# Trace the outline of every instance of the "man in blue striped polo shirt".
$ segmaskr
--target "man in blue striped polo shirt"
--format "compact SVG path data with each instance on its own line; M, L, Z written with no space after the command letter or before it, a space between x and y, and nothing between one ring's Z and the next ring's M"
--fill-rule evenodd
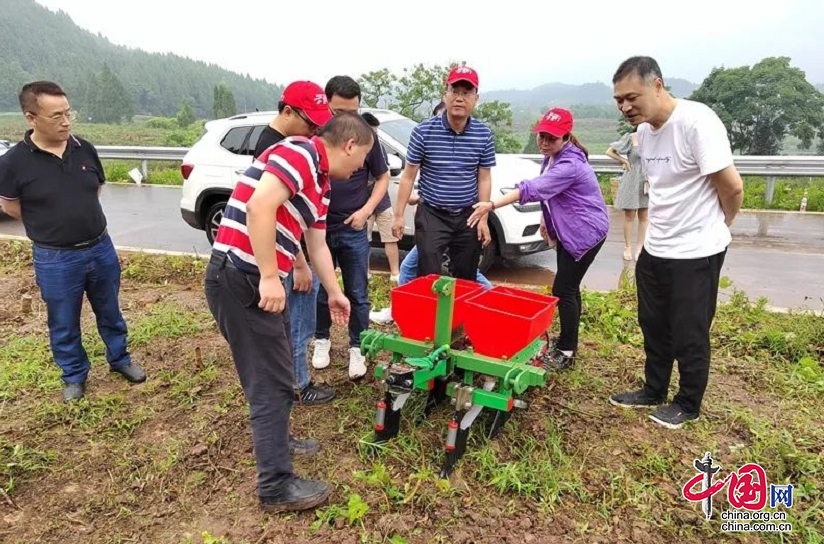
M446 81L447 87L444 99L446 107L444 113L423 121L413 130L407 152L407 162L401 180L397 200L393 233L397 238L403 235L403 214L416 177L420 171L419 192L422 198L415 215L415 238L419 253L418 276L440 272L443 253L448 248L455 277L475 281L482 243L485 247L491 239L487 222L483 221L473 228L466 225L475 203L489 201L491 192L491 169L495 164L494 138L490 128L477 119L471 117L478 100L478 76L476 71L466 66L458 66L451 71Z

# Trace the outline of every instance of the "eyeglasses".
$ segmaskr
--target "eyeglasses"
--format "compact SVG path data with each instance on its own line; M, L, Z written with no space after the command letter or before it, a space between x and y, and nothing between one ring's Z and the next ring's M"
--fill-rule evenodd
M71 123L77 119L77 113L74 109L69 109L63 112L58 112L53 114L49 116L45 116L30 112L34 116L43 118L50 122L57 123L61 122L64 118Z
M449 88L447 92L453 96L465 98L472 97L476 95L476 90L472 89L473 90L463 90L459 89Z
M307 118L302 110L296 108L292 108L296 115L302 119L308 126L311 132L315 132L319 129L318 125Z

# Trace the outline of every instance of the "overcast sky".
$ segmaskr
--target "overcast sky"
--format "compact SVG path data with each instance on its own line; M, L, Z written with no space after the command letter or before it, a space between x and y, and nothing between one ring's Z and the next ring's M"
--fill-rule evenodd
M656 56L666 77L681 77L699 84L714 66L731 67L754 63L767 56L789 56L813 83L824 83L824 26L824 1L692 0L675 2L640 0L619 1L583 0L528 2L521 0L360 0L308 0L293 2L274 0L36 0L51 9L66 11L79 26L109 38L114 43L153 52L171 52L279 83L308 78L322 84L334 74L356 75L385 67L398 71L415 63L438 64L464 60L479 71L481 91L533 87L550 82L572 83L607 82L621 60L636 53Z

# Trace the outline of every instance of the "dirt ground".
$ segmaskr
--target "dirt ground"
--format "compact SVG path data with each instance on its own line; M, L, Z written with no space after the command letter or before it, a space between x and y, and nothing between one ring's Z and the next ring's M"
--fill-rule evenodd
M157 274L143 274L155 261L125 262L121 304L132 335L132 355L150 374L146 384L132 386L108 370L89 306L84 306L82 325L93 364L85 400L70 408L60 403L60 378L49 353L45 310L25 257L6 258L0 281L0 490L0 543L253 543L538 543L585 542L654 544L673 539L683 542L727 541L759 542L768 535L721 533L718 518L706 523L698 505L682 499L681 486L696 473L691 463L710 448L726 472L750 460L771 464L761 439L753 433L764 420L773 434L779 432L787 398L763 392L747 361L727 360L712 378L701 423L677 432L655 427L643 412L621 410L607 404L608 394L636 385L642 373L642 351L628 347L603 357L596 341L588 340L587 354L572 372L550 376L548 386L525 395L530 407L517 413L494 442L473 436L468 453L448 483L439 479L443 434L451 409L442 406L429 420L417 423L405 417L400 438L376 453L368 444L378 392L372 375L354 384L346 377L346 331L334 329L331 369L313 372L313 379L336 387L336 401L319 407L294 406L292 433L321 440L319 455L294 459L297 474L333 482L335 490L327 506L318 511L272 516L259 511L255 491L255 472L248 413L227 347L208 315L198 273L156 263ZM822 444L820 411L808 440L797 442L801 452L813 461ZM794 513L815 525L822 521L821 509L807 511L801 498ZM724 492L714 499L717 512L729 507ZM25 294L33 298L30 313L21 310ZM788 541L813 542L798 531ZM762 460L745 457L760 452Z

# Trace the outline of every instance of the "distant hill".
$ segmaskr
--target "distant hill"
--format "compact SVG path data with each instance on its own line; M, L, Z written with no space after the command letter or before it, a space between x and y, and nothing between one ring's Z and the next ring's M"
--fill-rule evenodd
M69 93L73 108L82 109L85 99L84 82L100 73L105 62L120 81L131 99L136 113L152 115L174 115L185 98L189 100L198 117L212 117L213 86L223 83L232 91L239 111L274 109L281 92L279 85L232 72L217 66L171 54L154 54L113 44L103 36L93 34L79 27L63 12L53 12L31 0L2 0L0 11L0 111L18 110L17 95L23 84L38 79L56 80Z
M569 107L575 105L613 106L613 94L611 85L599 82L574 85L559 83L551 83L542 85L531 90L507 90L484 92L481 98L486 101L497 100L510 103L514 112L518 112L526 114L538 114L549 107L558 106ZM696 88L695 84L686 80L677 78L667 78L666 83L670 88L672 93L678 97L687 97Z

